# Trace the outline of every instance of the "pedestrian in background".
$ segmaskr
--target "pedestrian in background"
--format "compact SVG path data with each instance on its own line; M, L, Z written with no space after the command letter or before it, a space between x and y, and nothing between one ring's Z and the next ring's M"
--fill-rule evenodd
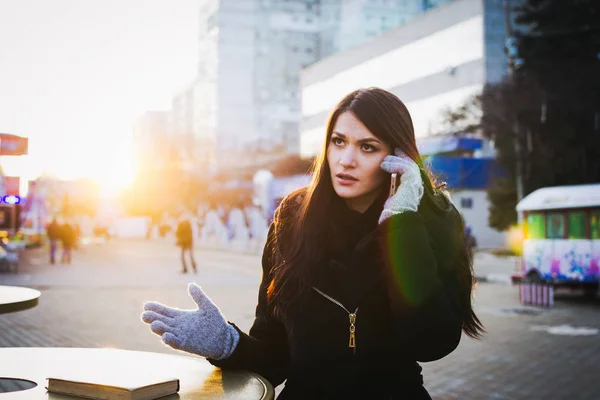
M72 251L76 241L76 233L73 225L66 221L61 227L62 254L61 261L62 264L71 264L72 260Z
M465 242L468 249L471 260L473 260L475 251L477 247L477 241L472 231L472 228L468 226L465 226Z
M187 273L188 269L186 263L186 252L189 256L194 273L197 273L197 268L193 253L193 231L189 216L183 214L180 218L176 231L176 243L181 249L181 255L182 269L181 273Z
M254 322L248 334L227 321L215 304L194 284L189 285L189 293L198 306L197 310L179 310L155 302L145 303L142 320L171 347L205 357L213 364L222 368L249 370L264 376L275 386L287 381L278 399L314 399L429 400L418 363L438 360L449 354L458 346L462 331L477 339L484 330L472 307L473 273L464 239L462 219L445 192L435 185L424 169L416 144L411 118L405 105L392 93L376 88L358 90L347 95L332 113L327 128L323 149L315 164L312 183L285 198L276 212L262 257L263 270ZM391 192L392 174L401 176L397 191Z
M79 249L79 247L81 243L82 233L80 224L77 221L74 225L75 243L74 245L75 249Z
M50 264L55 264L56 260L56 254L58 246L58 243L61 239L61 227L58 223L55 217L51 221L47 226L46 231L49 241L50 245L49 252L50 250Z

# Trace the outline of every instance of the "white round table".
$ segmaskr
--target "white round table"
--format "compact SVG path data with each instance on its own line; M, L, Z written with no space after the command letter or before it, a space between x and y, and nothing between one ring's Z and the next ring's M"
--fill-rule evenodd
M45 347L41 348L0 348L0 399L22 400L41 399L74 399L74 397L51 393L46 391L47 377L61 377L69 379L100 379L112 376L126 376L131 373L162 377L166 376L180 379L180 389L178 394L161 398L167 400L219 399L224 400L271 400L275 397L273 387L267 380L256 374L246 371L236 371L222 370L213 366L203 358L182 356L148 352L101 348L62 348ZM24 390L2 393L2 384L5 392L27 386L26 382L12 384L1 378L11 378L34 382L37 386Z
M25 310L34 307L38 304L41 294L39 291L25 287L0 285L0 314L1 314Z

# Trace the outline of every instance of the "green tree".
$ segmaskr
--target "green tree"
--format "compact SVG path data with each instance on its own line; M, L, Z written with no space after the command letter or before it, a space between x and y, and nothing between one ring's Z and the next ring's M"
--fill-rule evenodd
M514 10L521 29L517 32L519 55L523 62L515 72L515 79L506 79L498 84L486 85L481 95L469 99L462 107L448 112L445 119L448 124L468 132L477 132L494 141L497 152L497 162L505 174L496 179L488 190L491 205L489 224L500 231L506 229L516 222L515 206L517 202L516 182L518 158L522 163L524 196L540 187L591 183L600 181L600 158L598 152L600 140L600 6L597 1L585 0L570 2L559 0L528 0ZM481 119L472 118L481 112Z
M522 138L523 147L530 149L525 165L525 187L528 192L543 186L590 183L600 181L600 159L597 155L600 147L600 4L595 0L562 1L558 0L528 0L516 9L516 21L522 26L519 43L519 52L524 64L518 76L518 91L520 96L527 95L536 107L526 107L520 112L525 133Z

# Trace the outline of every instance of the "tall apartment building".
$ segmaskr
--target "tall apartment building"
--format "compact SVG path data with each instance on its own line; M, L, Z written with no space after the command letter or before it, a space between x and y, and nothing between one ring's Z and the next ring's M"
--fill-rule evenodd
M193 121L194 107L194 87L190 85L178 93L172 98L170 111L168 117L167 130L170 136L181 138L180 139L181 144L189 145L192 141L194 133Z
M216 139L216 156L224 156L216 162L224 163L232 155L233 151L242 148L242 140L254 136L254 112L252 100L253 74L252 57L254 53L254 0L206 0L201 4L199 26L199 58L196 91L199 95L196 107L200 126L206 131L206 135Z
M199 31L199 61L196 91L200 97L196 106L198 127L215 140L216 163L222 168L234 164L241 166L268 160L273 153L299 153L299 145L297 125L300 117L299 84L299 73L301 68L317 61L317 20L315 16L315 1L303 0L278 1L240 0L206 0L201 4ZM252 153L252 160L244 157Z
M175 95L172 100L171 107L168 115L167 130L172 144L177 150L183 170L191 175L197 174L202 176L214 163L214 138L211 131L202 125L202 115L206 102L197 84L193 82Z
M428 9L451 0L204 0L200 6L199 29L199 52L198 75L195 85L194 110L196 127L207 138L213 139L217 167L256 165L287 153L298 154L300 150L299 129L301 110L299 77L301 70L323 58L362 43L410 20Z
M257 47L254 56L254 106L256 114L256 131L259 141L256 145L259 149L269 151L284 151L290 153L299 153L298 123L300 118L300 96L299 77L301 69L317 61L319 56L318 46L319 42L318 33L319 26L318 13L318 2L307 0L295 0L291 1L273 1L269 3L263 2L257 10L256 43Z

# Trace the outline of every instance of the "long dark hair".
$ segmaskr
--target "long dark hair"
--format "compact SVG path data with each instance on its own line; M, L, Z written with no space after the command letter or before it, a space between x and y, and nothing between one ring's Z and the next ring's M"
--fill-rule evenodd
M330 216L331 210L339 199L333 188L329 165L327 161L327 150L337 119L345 112L351 112L374 135L395 149L399 148L425 171L416 143L412 121L408 110L402 101L392 93L378 88L369 88L354 91L345 96L332 112L327 123L326 136L322 149L313 166L313 178L310 185L289 195L275 213L273 243L269 247L274 249L273 259L274 265L271 274L271 281L266 295L275 312L280 311L301 297L308 287L310 268L317 265L325 259L335 228ZM472 309L471 296L473 285L473 272L467 247L463 242L461 253L457 259L457 276L461 289L461 307L464 313L463 324L464 333L477 339L483 331L482 325ZM433 179L430 174L423 172L426 196L441 208L448 208L448 203L446 196L440 194ZM294 208L294 213L284 212L288 207ZM389 178L383 188L389 187Z

